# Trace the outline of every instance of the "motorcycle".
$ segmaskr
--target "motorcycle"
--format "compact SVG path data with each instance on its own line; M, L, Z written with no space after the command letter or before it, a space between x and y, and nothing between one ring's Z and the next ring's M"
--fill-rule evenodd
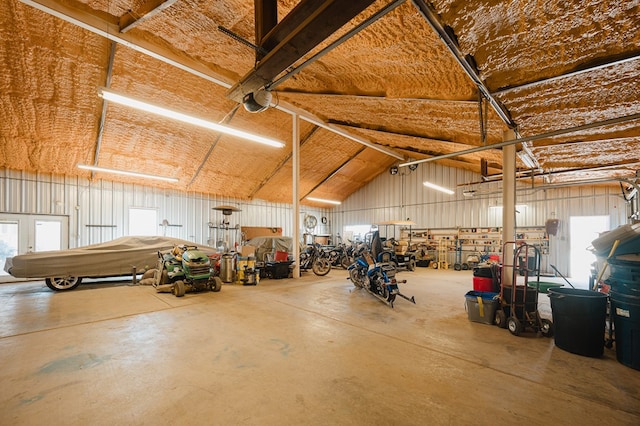
M347 252L347 248L345 244L341 243L334 247L329 247L323 250L332 266L337 267L341 267L345 269L352 263L350 258Z
M356 259L356 261L348 267L349 274L349 278L353 283L355 287L364 289L375 297L393 308L393 304L397 296L399 296L415 304L415 296L410 298L399 292L398 283L406 283L406 280L398 281L395 277L395 267L387 263L377 263L369 251L363 251Z
M321 276L327 275L331 269L331 264L325 252L320 249L320 245L316 243L316 244L306 246L300 253L300 270L306 270L311 269L316 275Z

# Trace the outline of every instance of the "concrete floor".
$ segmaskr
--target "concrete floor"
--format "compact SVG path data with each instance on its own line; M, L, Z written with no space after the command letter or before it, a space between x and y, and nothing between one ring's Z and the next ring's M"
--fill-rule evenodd
M153 288L118 282L84 284L72 292L54 293L41 282L0 285L0 424L135 425L181 424L252 425L324 424L357 425L493 424L515 421L525 424L640 425L640 372L616 362L614 351L605 349L604 358L594 359L571 354L555 347L553 340L530 333L515 338L507 330L467 320L464 295L472 286L472 272L419 269L415 272L401 272L398 277L410 280L400 290L416 297L417 305L399 299L393 310L350 284L344 270L335 270L323 278L306 271L300 280L263 280L255 287L225 285L220 293L189 293L182 298L156 293ZM548 297L540 295L542 315L551 314Z

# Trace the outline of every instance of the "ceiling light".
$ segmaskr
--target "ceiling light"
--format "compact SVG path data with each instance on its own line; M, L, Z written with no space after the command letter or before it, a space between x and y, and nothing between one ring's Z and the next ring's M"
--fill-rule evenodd
M389 170L389 172L391 175L395 175L397 174L399 170L397 166L392 166Z
M451 190L426 181L422 184L426 187L443 192L450 195L453 195L455 192Z
M314 201L318 202L331 204L340 205L341 203L340 201L330 200L312 197L306 197L306 199L310 201Z
M525 150L517 152L518 156L523 163L524 163L526 167L530 169L534 169L538 167L533 159Z
M178 182L180 179L175 178L153 175L121 170L105 168L80 164L79 164L76 166L80 169L93 171L125 175L130 176L151 179L161 180L169 182Z
M101 88L98 93L105 100L152 113L168 118L180 121L202 127L222 133L260 143L274 147L281 148L286 145L279 141L250 133L235 128L185 114L119 94L106 88Z

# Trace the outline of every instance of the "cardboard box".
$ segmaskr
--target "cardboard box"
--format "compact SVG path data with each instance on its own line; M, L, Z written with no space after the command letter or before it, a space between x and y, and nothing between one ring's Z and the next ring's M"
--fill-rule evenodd
M239 246L239 252L240 256L244 257L248 257L250 256L255 257L256 246L246 245L241 245L243 246Z

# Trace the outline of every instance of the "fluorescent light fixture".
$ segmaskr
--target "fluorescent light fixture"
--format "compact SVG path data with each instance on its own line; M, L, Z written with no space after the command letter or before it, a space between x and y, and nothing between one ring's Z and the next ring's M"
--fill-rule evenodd
M307 200L312 201L337 205L340 205L341 203L340 201L330 200L312 197L306 197Z
M432 183L426 181L422 184L426 187L439 191L443 192L450 195L453 195L455 192L451 190Z
M78 164L77 167L84 170L88 170L97 172L101 172L117 174L143 178L161 180L169 182L178 182L180 179L175 178L144 174L135 172L113 169L99 167L80 164Z
M222 133L256 142L281 149L285 144L279 141L258 135L246 132L242 130L185 114L129 97L105 88L99 88L99 95L107 101L116 103L133 108L156 114L167 118L172 119L202 127Z
M526 167L530 169L534 169L538 167L535 163L533 159L526 151L522 150L517 153L520 160L524 163Z

